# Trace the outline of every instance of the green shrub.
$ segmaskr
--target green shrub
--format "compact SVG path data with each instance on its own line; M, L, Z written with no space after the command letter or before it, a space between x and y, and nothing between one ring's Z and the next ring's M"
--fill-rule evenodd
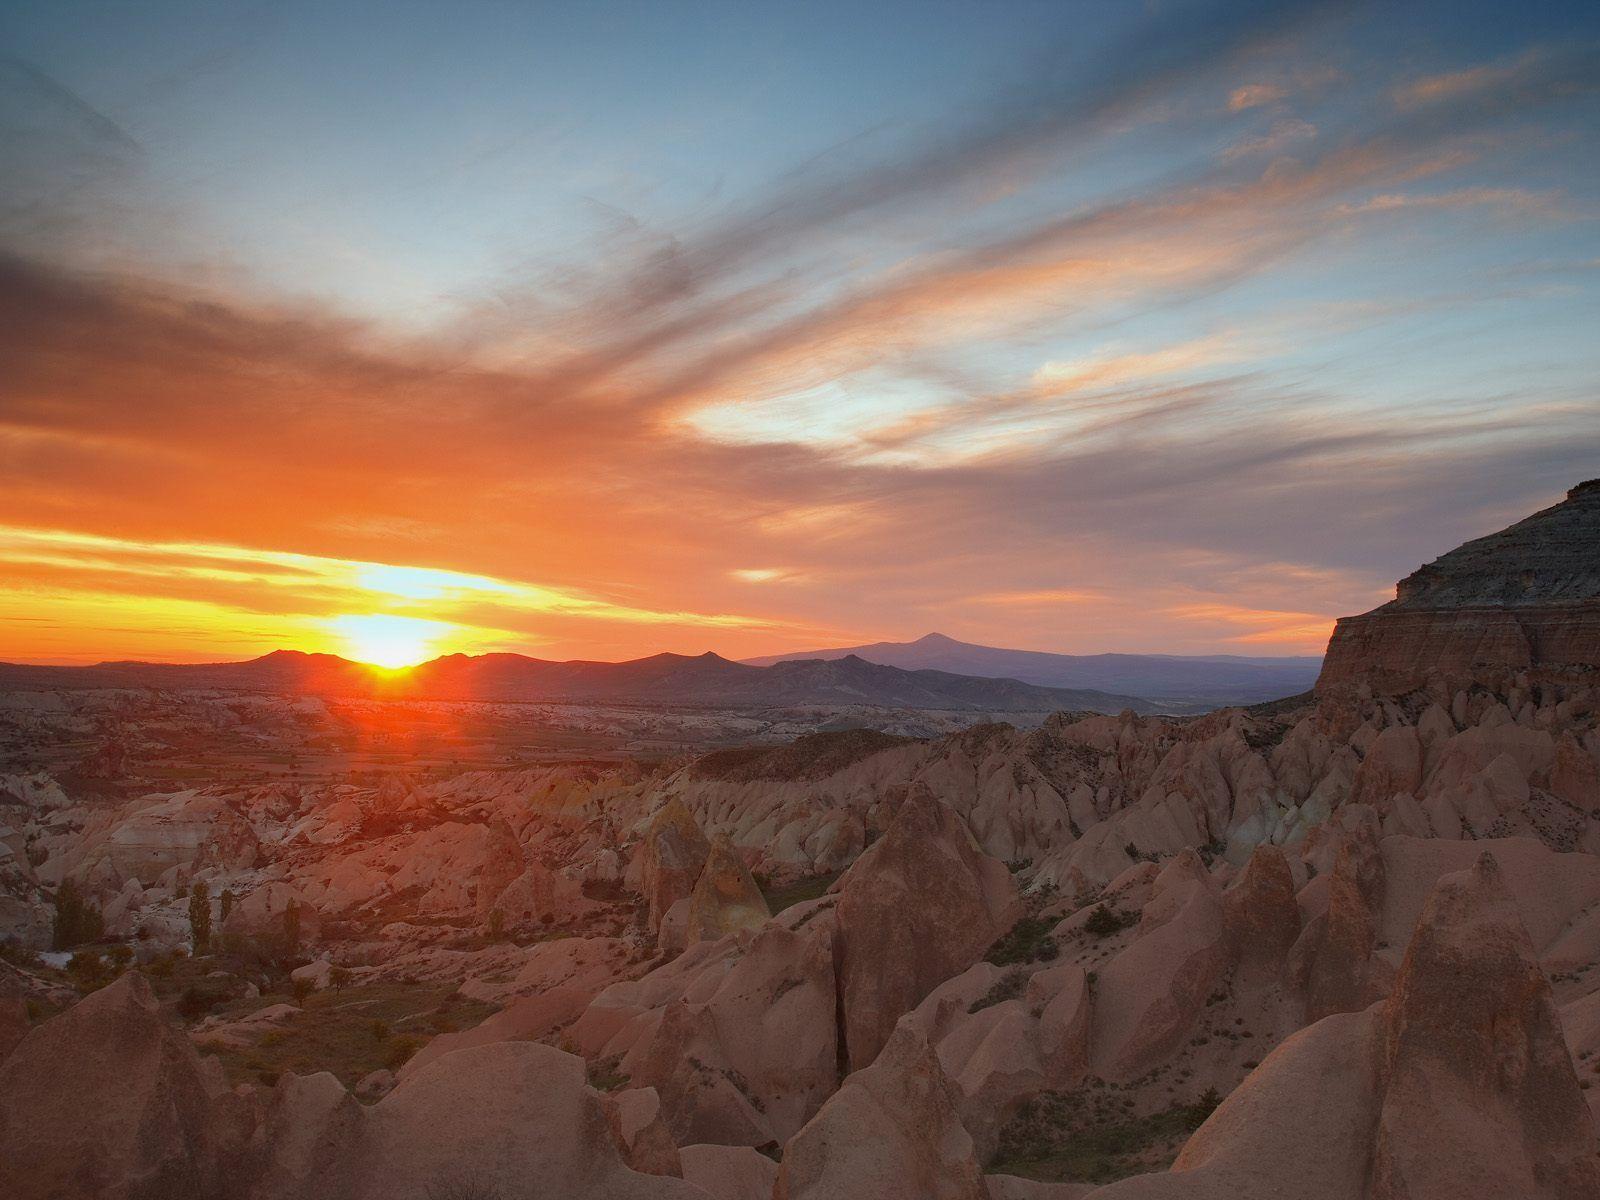
M426 1039L412 1035L400 1035L393 1038L389 1046L385 1064L391 1071L397 1071L425 1044Z
M184 1019L192 1021L207 1015L218 1005L223 1002L224 997L207 989L192 985L185 988L177 1004L177 1010Z
M54 900L55 909L52 934L52 948L59 951L96 940L103 935L103 919L98 907L84 900L73 880L64 880L56 892Z
M188 909L188 915L191 926L192 942L196 954L203 954L208 950L211 936L211 913L209 893L204 882L196 882L191 890Z
M10 938L0 940L0 961L25 969L38 969L44 965L37 952Z
M986 961L1001 966L1031 962L1041 959L1053 959L1058 953L1058 948L1050 934L1055 922L1036 916L1024 916L1001 938L995 942L986 955Z
M1028 980L1027 974L1020 970L1012 970L1001 976L985 994L969 1006L968 1013L975 1013L988 1007L1022 996Z
M1088 933L1098 938L1104 938L1114 935L1133 923L1137 919L1132 914L1124 914L1101 903L1092 911L1083 928Z
M66 969L74 985L81 994L86 994L106 985L115 977L115 972L96 949L84 949L74 953L69 961Z

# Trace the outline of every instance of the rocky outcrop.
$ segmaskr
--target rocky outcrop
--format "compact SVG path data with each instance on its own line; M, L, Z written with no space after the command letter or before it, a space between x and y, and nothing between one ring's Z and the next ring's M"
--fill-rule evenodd
M989 1200L971 1138L959 1120L959 1094L945 1076L933 1051L910 1024L899 1028L872 1065L851 1075L822 1109L786 1146L773 1200L855 1200L869 1196L877 1200Z
M620 1068L636 1086L654 1087L660 1095L667 1124L678 1143L719 1143L764 1146L781 1144L810 1118L838 1084L838 1058L833 939L829 921L822 919L794 932L773 923L753 935L747 931L727 935L720 954L709 957L701 970L683 978L681 992L639 1023L643 1033L621 1057ZM636 990L647 990L651 982L647 975Z
M682 803L674 799L668 801L650 821L638 851L638 884L647 904L647 917L652 930L659 929L665 916L677 903L690 897L711 850L710 844L694 817Z
M726 837L719 837L713 844L690 897L686 920L686 941L690 943L716 939L735 930L760 928L771 916L768 904L744 863Z
M1265 1200L1290 1195L1316 1200L1452 1200L1464 1196L1516 1197L1520 1200L1578 1200L1600 1195L1600 1160L1594 1128L1565 1045L1554 1002L1527 930L1494 855L1484 852L1470 869L1441 877L1423 907L1392 992L1382 1005L1326 1017L1289 1038L1256 1069L1188 1141L1168 1174L1140 1176L1091 1193L1098 1200Z
M1137 939L1103 966L1096 988L1092 1067L1102 1077L1115 1080L1130 1078L1147 1070L1181 1043L1206 1005L1207 998L1231 962L1232 950L1220 891L1191 850L1164 866L1141 919Z
M884 837L859 858L842 882L837 908L842 954L844 1024L849 1063L857 1070L871 1063L900 1019L942 982L970 967L1023 914L1016 888L1005 866L981 851L960 816L940 802L921 795L905 802Z
M212 1084L189 1040L165 1021L143 976L131 972L28 1034L0 1066L0 1195L19 1200L148 1200L177 1195L202 1200L221 1196L245 1136L236 1099Z
M1378 1069L1382 1098L1377 1114L1371 1193L1373 1200L1416 1200L1476 1194L1526 1197L1530 1200L1573 1200L1600 1195L1600 1161L1593 1125L1577 1081L1548 984L1494 856L1484 852L1470 870L1441 878L1424 908L1394 987L1382 1011Z
M687 1145L680 1150L682 1178L705 1191L713 1200L771 1200L779 1171L778 1163L752 1148L714 1145Z
M1395 600L1371 612L1337 622L1317 687L1360 681L1389 685L1418 680L1438 671L1466 671L1484 665L1520 668L1544 664L1600 666L1600 480L1590 480L1570 490L1565 500L1495 534L1472 541L1422 567L1399 583Z
M264 1162L252 1200L370 1200L429 1195L535 1195L592 1197L596 1200L704 1200L703 1192L679 1179L637 1172L625 1163L601 1097L586 1085L583 1060L535 1042L468 1048L440 1058L369 1108L362 1107L327 1074L280 1084L261 1141Z

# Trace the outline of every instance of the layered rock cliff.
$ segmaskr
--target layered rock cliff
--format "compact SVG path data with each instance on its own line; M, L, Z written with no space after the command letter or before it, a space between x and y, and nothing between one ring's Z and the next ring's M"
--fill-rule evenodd
M1396 599L1366 614L1340 619L1332 635L1318 688L1364 679L1378 684L1409 684L1437 671L1466 671L1479 666L1600 665L1600 478L1574 486L1563 501L1498 532L1467 543L1424 566L1398 583Z

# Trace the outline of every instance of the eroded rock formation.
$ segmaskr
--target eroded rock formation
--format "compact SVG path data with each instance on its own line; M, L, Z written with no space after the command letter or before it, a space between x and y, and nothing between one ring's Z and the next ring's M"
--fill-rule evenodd
M1368 613L1339 620L1330 642L1318 688L1358 681L1394 686L1410 684L1436 671L1468 671L1484 665L1519 668L1540 665L1600 665L1600 480L1590 480L1570 489L1565 500L1492 535L1471 541L1422 567L1398 584L1396 599Z

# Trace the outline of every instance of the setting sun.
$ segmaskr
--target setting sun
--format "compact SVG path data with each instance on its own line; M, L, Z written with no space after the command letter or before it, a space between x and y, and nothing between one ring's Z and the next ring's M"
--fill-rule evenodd
M342 616L334 619L332 623L349 657L373 665L393 669L413 666L435 655L435 646L453 628L445 622L384 614Z

